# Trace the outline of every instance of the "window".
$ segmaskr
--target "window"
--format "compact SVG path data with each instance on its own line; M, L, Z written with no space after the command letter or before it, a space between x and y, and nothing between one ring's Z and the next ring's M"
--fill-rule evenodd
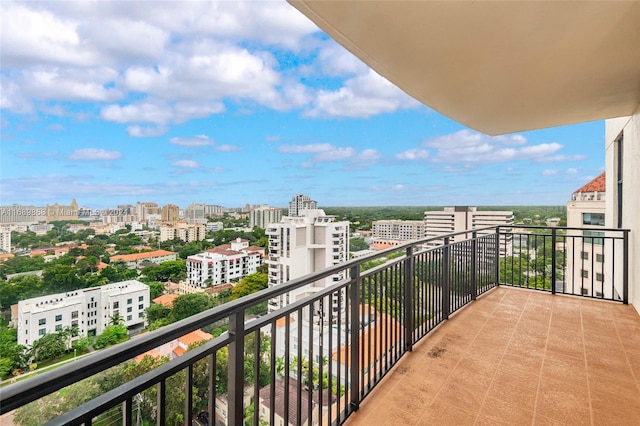
M73 311L71 315L72 320L73 319L77 319L78 317L78 311Z
M588 289L586 288L581 288L581 294L584 295L588 295Z
M589 271L587 270L582 269L581 272L581 277L584 278L588 278L589 276Z
M132 307L128 307L127 309L127 313L133 312L132 311Z
M584 236L583 240L584 244L603 245L604 238L590 238L593 237L604 237L604 232L594 231L583 231L583 236Z
M41 328L40 330L39 328L39 334L40 336L44 336L46 334L46 330L45 328Z
M127 321L131 321L132 319L132 315L128 315L127 317Z
M42 319L39 319L38 325L45 325L46 323L46 319L44 318L40 318Z
M139 296L138 301L140 302L144 300L144 296Z
M120 302L116 301L114 302L113 303L113 308L115 309L119 308L119 303Z
M583 225L590 225L605 226L604 213L582 213L583 223Z
M139 318L144 318L144 312L140 312L138 315Z
M596 292L596 297L603 298L603 293L601 292Z
M588 257L588 252L582 251L581 254L581 259L588 260L589 256Z
M598 281L602 282L604 279L604 277L602 273L596 273L596 281Z
M596 254L596 261L602 263L604 262L604 255L602 254Z
M55 331L59 331L62 330L62 325L60 324L56 325L55 326Z
M56 315L55 320L57 322L62 321L62 315Z
M144 309L143 304L139 304L138 307L139 310L143 310Z
M127 299L127 304L132 304L132 299Z

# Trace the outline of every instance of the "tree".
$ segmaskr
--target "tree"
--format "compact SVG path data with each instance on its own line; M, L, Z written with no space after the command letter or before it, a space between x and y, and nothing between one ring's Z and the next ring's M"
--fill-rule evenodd
M59 357L64 354L67 349L67 336L61 332L46 334L33 342L31 349L34 361L39 362L46 360L51 360Z
M175 299L172 311L170 316L172 321L178 321L209 309L215 306L215 301L211 296L205 293L194 293L190 294L184 294Z
M369 246L364 239L365 238L355 237L354 238L350 238L349 243L349 251L353 252L356 251L366 250L369 249Z
M233 300L256 292L268 288L268 274L258 272L253 274L248 275L240 280L240 281L231 291L231 295L230 299Z
M147 319L150 324L160 320L168 318L171 312L171 309L161 304L152 303L146 310L146 315Z
M155 266L151 266L143 269L142 274L152 281L160 281L164 282L168 281L172 281L176 282L186 278L186 261L182 259L177 259L179 260L163 262L159 265Z
M116 325L110 325L105 328L102 333L98 336L94 345L95 349L101 349L105 347L119 343L128 340L128 336L126 327L121 324Z

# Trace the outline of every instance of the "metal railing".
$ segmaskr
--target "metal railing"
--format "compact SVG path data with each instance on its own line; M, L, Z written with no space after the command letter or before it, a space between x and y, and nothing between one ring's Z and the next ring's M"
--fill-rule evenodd
M567 228L533 228L516 232L512 228L488 227L409 243L340 264L225 304L94 354L28 380L14 384L0 391L0 414L15 410L39 410L64 400L74 386L85 384L87 389L100 388L99 395L76 407L71 407L49 424L138 424L143 421L159 424L280 424L341 424L411 347L453 313L498 284L516 286L561 293L583 295L583 290L575 292L567 265L581 266L569 260L569 247L581 248L579 256L590 246L606 266L601 270L611 281L611 298L591 292L588 296L626 302L626 281L628 274L628 230L602 230L602 234L584 236L583 230ZM291 303L280 310L250 319L245 312L271 299L341 272L348 278ZM155 348L156 354L180 336L201 328L210 329L222 325L229 328L226 332L172 359L140 358ZM386 262L369 269L370 261L381 259Z

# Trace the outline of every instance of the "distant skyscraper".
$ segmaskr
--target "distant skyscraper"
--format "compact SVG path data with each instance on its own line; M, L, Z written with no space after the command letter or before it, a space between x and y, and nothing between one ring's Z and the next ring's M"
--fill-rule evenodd
M301 216L303 210L310 210L317 209L317 201L312 200L309 196L302 194L296 194L292 199L289 204L289 216Z
M45 209L46 215L46 222L58 221L65 220L78 220L78 210L79 212L78 204L74 198L69 206L56 204L52 205L46 205Z
M323 210L315 209L302 211L300 217L288 216L283 217L279 223L271 223L265 232L269 238L269 246L267 260L269 271L269 287L275 286L310 273L347 261L349 257L349 221L336 222L334 216L326 216ZM269 310L274 311L288 304L314 293L314 289L326 287L345 278L345 274L342 272L318 281L312 284L292 291L269 301ZM334 315L337 313L337 300L333 300Z
M10 253L11 249L11 231L7 229L1 229L0 232L0 253L4 252L5 253Z
M205 205L203 204L192 203L188 207L184 209L184 219L187 223L192 224L202 224L206 223L205 212Z
M159 214L160 210L156 202L137 202L135 208L139 221L146 220L148 215L155 214Z
M457 206L453 207L447 207L442 211L427 211L424 213L425 231L425 237L436 237L444 234L453 233L490 226L503 226L499 250L501 255L511 255L512 251L512 235L506 233L511 231L511 227L513 226L514 216L512 211L478 211L476 207L462 206ZM471 237L471 234L463 234L452 238L451 237L450 242L463 240ZM430 246L442 245L442 240L438 240L427 244ZM477 234L482 235L483 231Z
M249 226L250 228L257 227L265 229L271 223L276 223L281 221L282 215L282 209L278 208L271 208L267 206L261 206L250 211L249 218L250 219Z
M167 204L162 208L161 213L161 219L163 223L168 224L174 224L179 221L179 210L180 210L178 206L173 204Z

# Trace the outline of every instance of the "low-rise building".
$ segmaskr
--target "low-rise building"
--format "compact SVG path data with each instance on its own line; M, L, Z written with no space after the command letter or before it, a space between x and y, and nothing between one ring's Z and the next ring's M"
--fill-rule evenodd
M172 261L177 259L177 253L165 250L155 250L155 251L139 253L111 256L111 261L124 261L129 269L137 269L142 263L149 262L157 264L167 261Z
M164 225L160 227L160 242L175 239L179 239L186 242L195 241L201 241L205 239L206 231L205 225L201 224L196 224L178 223L172 226L168 225Z
M144 326L145 318L145 312L149 305L150 299L150 291L148 286L136 280L131 280L102 286L86 288L63 293L49 295L25 300L18 303L18 344L29 346L46 334L55 333L64 329L69 328L77 331L70 337L69 346L75 340L82 336L101 334L110 323L112 318L117 317L121 318L125 326L130 329Z

